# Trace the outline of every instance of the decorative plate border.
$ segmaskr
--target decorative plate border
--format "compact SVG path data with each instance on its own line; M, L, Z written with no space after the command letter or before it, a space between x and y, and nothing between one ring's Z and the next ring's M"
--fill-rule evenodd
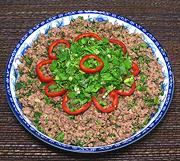
M172 100L174 88L174 79L171 65L166 53L160 44L146 29L130 20L122 16L117 15L109 12L100 11L86 10L80 10L82 11L78 11L68 12L63 14L59 14L48 19L42 22L34 27L26 34L24 36L19 42L13 51L7 63L4 80L6 92L7 99L11 109L18 120L25 128L27 130L32 134L41 140L57 148L69 151L83 153L95 153L111 151L117 149L122 148L140 139L150 132L151 130L155 128L166 113ZM20 47L27 38L35 31L39 28L48 23L52 21L57 19L62 18L65 16L71 16L76 15L78 14L99 14L112 17L118 19L127 23L139 29L140 30L150 38L159 50L166 64L167 69L168 71L168 75L169 83L167 95L164 105L156 118L149 126L140 130L137 135L133 135L129 138L110 145L98 147L82 147L64 144L54 140L45 135L38 131L28 122L23 118L22 113L19 112L13 100L12 95L10 88L10 72L14 58L16 54Z

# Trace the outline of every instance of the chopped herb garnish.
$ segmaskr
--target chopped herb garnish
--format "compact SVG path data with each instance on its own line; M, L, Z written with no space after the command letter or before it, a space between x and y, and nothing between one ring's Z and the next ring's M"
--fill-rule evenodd
M77 140L74 144L74 145L83 147L85 143L83 141L79 140Z
M27 65L31 65L33 61L33 59L27 56L24 56L24 60L25 60Z
M63 38L65 37L65 33L63 32L61 32L62 39Z
M35 69L36 68L32 67L28 74L29 77L34 78L36 77L36 74Z
M112 133L108 135L112 138L117 136L113 133Z
M49 121L47 117L46 116L45 123L48 124L48 120Z
M146 43L141 43L139 46L143 48L148 48L148 44Z
M145 102L146 105L150 107L159 105L160 101L158 96L157 96L153 98L145 97L143 98Z
M144 85L137 85L137 87L136 87L138 91L143 92L141 91L146 91L147 89L148 88Z
M75 118L75 116L73 115L69 115L71 116L68 116L70 120L74 120Z
M49 97L45 95L44 98L47 104L51 104L52 102L52 101Z
M26 93L26 97L27 95L29 97L32 93L32 91L30 90Z
M111 44L110 45L108 39L102 39L102 41L98 41L93 38L83 38L77 42L72 42L70 48L63 47L63 46L59 48L59 52L56 55L58 59L53 61L50 67L52 74L55 79L57 84L61 87L66 88L69 92L67 96L75 101L69 106L77 105L81 105L86 103L90 100L92 95L94 95L98 92L101 87L106 87L107 93L114 89L119 89L124 84L131 86L134 80L131 74L130 70L132 66L132 61L128 55L124 55L122 50L120 46ZM104 64L104 68L102 69L100 73L96 73L92 75L85 73L79 69L79 65L81 58L89 53L94 53L98 55L102 60ZM93 59L90 59L86 61L85 60L84 65L89 68L96 68L99 64L99 62ZM50 86L49 90L60 89L56 86ZM101 101L101 104L105 106L107 104ZM123 78L128 78L124 81L123 83ZM47 103L51 102L46 99Z
M83 20L85 18L82 16L78 16L79 19Z
M143 73L140 73L140 81L144 84L146 81L148 77L146 77L148 76Z
M100 105L105 106L108 104L104 101L101 100L99 101Z
M27 83L30 85L35 81L31 79L30 80L29 78Z
M64 142L64 136L65 136L64 132L59 132L56 138L55 139L60 142Z
M131 87L134 82L134 76L129 77L131 78L127 78L124 80L124 84L130 87Z
M39 125L39 121L41 116L42 116L42 113L38 112L35 112L34 115L34 121L35 125Z
M95 121L96 125L101 125L103 123L99 120L97 120Z
M43 82L42 81L39 87L41 88L45 86L47 84Z
M41 126L37 126L37 128L40 132L44 133L45 132L43 127Z
M101 135L97 135L98 140L102 142L105 142L105 137L104 139Z
M26 83L22 82L17 82L16 85L16 89L19 90L22 88L24 88L24 90L27 86Z

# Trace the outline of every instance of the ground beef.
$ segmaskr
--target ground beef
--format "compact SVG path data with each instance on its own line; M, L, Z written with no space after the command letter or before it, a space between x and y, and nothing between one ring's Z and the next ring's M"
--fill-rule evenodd
M114 25L109 22L93 23L78 18L68 25L61 28L53 28L48 31L48 36L41 34L35 43L26 51L25 56L32 59L32 64L28 65L24 58L21 59L22 63L19 66L20 77L18 83L24 84L21 89L16 88L16 93L23 107L23 112L35 125L38 129L52 138L56 139L60 132L63 136L63 143L90 147L107 145L124 139L128 137L146 125L152 113L156 112L158 105L148 103L148 99L159 97L161 90L160 86L163 81L161 67L157 62L157 61L152 55L152 51L149 47L147 48L139 47L138 51L133 50L142 43L144 43L140 34L130 34L128 30L123 27L116 24ZM119 105L117 109L111 113L100 113L93 105L85 112L77 116L70 116L62 110L60 102L62 98L59 97L55 98L49 98L43 93L44 85L39 80L35 72L35 67L37 63L47 58L47 53L48 45L53 41L57 39L63 39L72 40L80 33L84 33L87 32L93 32L98 33L101 37L114 38L124 42L127 48L128 54L132 57L133 61L137 62L142 73L148 77L145 81L146 90L140 91L136 90L133 95L126 97L119 96ZM139 57L148 57L149 62L142 63L139 61ZM140 84L141 77L139 74L136 81ZM44 71L50 72L47 67Z

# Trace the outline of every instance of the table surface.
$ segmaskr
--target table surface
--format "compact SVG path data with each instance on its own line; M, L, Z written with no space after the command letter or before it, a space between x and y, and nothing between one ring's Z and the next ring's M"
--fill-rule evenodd
M0 80L0 161L7 160L32 160L45 161L59 160L63 161L88 160L118 160L174 160L180 160L180 88L180 7L180 0L152 0L132 0L127 2L126 0L62 0L58 1L54 0L50 1L46 0L39 1L35 0L26 1L22 0L15 1L11 0L0 1ZM16 119L10 109L6 99L3 80L4 78L4 73L7 60L16 44L25 33L36 24L56 14L76 10L81 10L86 9L103 10L108 11L125 16L130 19L143 26L153 34L161 43L163 47L167 50L170 61L171 61L175 78L175 87L174 96L170 107L165 117L153 131L142 139L135 143L125 148L106 153L96 154L80 154L68 152L54 148L42 142L26 131Z

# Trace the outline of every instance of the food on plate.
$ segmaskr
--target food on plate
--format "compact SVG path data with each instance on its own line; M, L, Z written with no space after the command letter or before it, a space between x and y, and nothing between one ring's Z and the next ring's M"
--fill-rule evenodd
M21 58L21 63L18 68L19 72L19 77L16 84L16 94L23 108L23 112L30 121L36 126L39 131L60 142L74 145L91 147L111 144L129 137L142 128L147 124L151 117L158 109L162 92L161 85L163 78L161 67L153 56L151 48L143 40L141 34L131 33L123 26L105 21L103 22L89 21L80 17L71 21L69 25L59 28L53 28L49 30L47 34L40 34L38 38Z

